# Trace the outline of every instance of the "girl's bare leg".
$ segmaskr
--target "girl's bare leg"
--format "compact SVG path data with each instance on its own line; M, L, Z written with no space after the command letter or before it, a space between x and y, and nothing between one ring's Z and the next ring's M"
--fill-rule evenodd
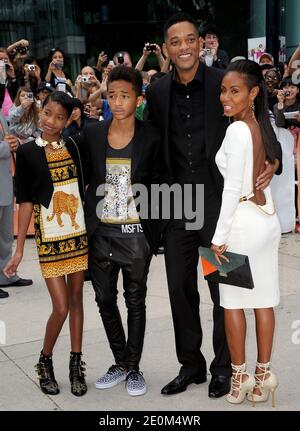
M84 274L84 270L76 273L70 274L67 279L68 290L69 312L69 320L71 343L71 352L81 352L82 346L83 321L84 317L83 306L83 292Z
M52 301L52 312L49 318L46 326L46 330L44 340L43 351L44 355L49 356L52 354L54 346L67 316L69 311L68 295L66 283L65 279L62 275L61 277L49 278L45 280L47 285L48 290Z

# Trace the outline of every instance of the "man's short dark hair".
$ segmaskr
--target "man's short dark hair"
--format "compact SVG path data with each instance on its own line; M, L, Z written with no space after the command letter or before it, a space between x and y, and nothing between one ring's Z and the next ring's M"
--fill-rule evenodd
M138 70L131 67L128 67L121 65L113 68L110 72L108 76L107 85L108 88L109 84L115 81L125 81L131 84L133 84L132 85L137 96L141 96L142 94L142 90L143 82L141 73Z
M207 24L209 25L206 25L201 33L201 35L204 39L205 38L207 34L211 34L216 35L219 39L220 35L219 31L216 25L212 24Z
M199 34L198 26L197 23L193 17L186 13L177 13L173 15L167 20L167 21L164 26L164 37L166 41L168 30L169 28L174 25L178 23L184 22L188 22L194 25L194 26L196 30L197 34Z

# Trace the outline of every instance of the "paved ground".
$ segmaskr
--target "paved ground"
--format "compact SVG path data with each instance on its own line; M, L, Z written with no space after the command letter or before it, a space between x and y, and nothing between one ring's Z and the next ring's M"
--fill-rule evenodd
M31 277L34 281L33 286L9 289L10 298L0 300L0 321L4 322L6 327L6 340L0 338L0 352L0 411L29 410L58 410L65 411L84 410L111 411L115 410L162 411L245 410L253 411L251 404L245 401L242 405L234 406L227 404L224 399L210 400L207 396L208 383L190 386L186 392L170 397L160 396L161 387L176 376L179 368L176 358L172 323L165 275L163 255L153 259L150 273L147 302L147 321L145 345L141 366L149 387L148 393L143 397L129 398L123 384L109 390L101 391L95 389L94 382L113 362L112 358L94 300L93 288L88 281L84 288L85 319L84 334L84 358L88 365L87 371L88 393L83 398L76 398L70 392L68 377L68 363L70 347L67 324L64 327L54 352L54 361L56 376L62 392L54 397L44 395L40 390L35 375L33 366L37 361L42 344L45 324L50 312L51 306L48 294L38 266L34 242L31 238L26 244L25 257L20 269L20 274L25 277ZM282 300L276 311L277 325L274 348L273 367L279 378L280 385L277 391L277 408L273 409L270 402L255 406L254 410L300 410L300 392L299 388L300 366L300 236L291 235L282 240L280 252L280 272ZM199 275L199 288L202 301L201 308L201 315L204 332L203 351L208 361L212 359L211 335L212 331L212 307L207 287ZM247 317L249 325L247 347L249 368L253 369L256 353L253 314L249 312ZM120 295L120 306L124 317L123 297Z

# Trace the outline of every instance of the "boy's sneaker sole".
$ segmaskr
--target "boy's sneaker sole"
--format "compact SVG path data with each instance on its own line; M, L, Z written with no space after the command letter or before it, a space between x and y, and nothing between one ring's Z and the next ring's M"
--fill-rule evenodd
M137 396L144 395L147 391L147 386L144 386L146 387L140 390L130 391L127 389L128 394L131 396Z
M127 393L131 396L139 396L144 395L147 391L147 386L143 376L143 373L139 371L133 370L132 370L127 373L126 381L126 385Z
M98 389L107 389L115 386L121 382L126 380L126 374L123 375L125 376L121 376L112 382L106 383L101 383L97 382L95 383L95 387Z

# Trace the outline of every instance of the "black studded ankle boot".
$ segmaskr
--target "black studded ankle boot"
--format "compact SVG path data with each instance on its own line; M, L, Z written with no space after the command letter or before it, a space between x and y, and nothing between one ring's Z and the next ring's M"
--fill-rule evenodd
M71 385L71 390L72 394L76 396L80 396L84 395L87 391L87 386L86 384L84 371L87 370L83 367L87 364L81 360L82 352L71 352L70 355L69 373L69 377Z
M51 395L55 395L59 393L59 388L57 382L56 382L53 368L52 355L48 356L44 355L41 350L39 361L35 366L41 389L45 394Z

